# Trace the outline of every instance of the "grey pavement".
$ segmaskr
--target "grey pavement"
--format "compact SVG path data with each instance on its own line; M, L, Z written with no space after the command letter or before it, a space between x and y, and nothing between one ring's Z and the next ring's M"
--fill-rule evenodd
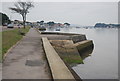
M3 63L2 70L2 78L5 79L51 79L51 76L45 56L42 45L41 38L40 34L34 29L32 27L29 32L27 34L17 46L8 53Z

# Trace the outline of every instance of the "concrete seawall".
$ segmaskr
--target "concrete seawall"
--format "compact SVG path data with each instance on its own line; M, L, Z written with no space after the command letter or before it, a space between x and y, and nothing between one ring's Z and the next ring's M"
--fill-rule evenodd
M76 46L79 52L86 49L90 47L91 47L95 46L93 45L93 41L91 40L85 40L74 44L75 48Z
M41 34L51 34L64 35L80 35L78 34L72 33L68 33L56 32L41 32Z
M69 36L68 40L71 40L75 43L80 42L86 40L87 40L86 35L84 34L80 34L72 33L68 33L56 32L42 32L38 31L42 34L52 34L56 35L54 34L59 35L65 35Z
M74 35L69 38L75 43L87 40L86 35L82 34L78 34L80 35Z
M71 79L73 81L82 81L82 80L71 68L62 58L61 60L61 56L58 55L58 50L57 52L53 45L49 42L51 41L55 41L59 42L58 44L60 44L60 42L58 41L72 40L73 42L73 44L69 45L70 44L63 45L66 47L72 47L70 46L76 47L78 51L81 51L83 49L85 50L87 46L89 46L93 44L92 40L87 40L86 35L82 34L67 33L55 32L43 32L39 31L39 33L43 36L42 39L45 52L47 60L48 60L49 68L50 66L52 76L54 80L59 79L59 80L62 79L66 79L70 80ZM55 37L53 36L59 36L57 37L53 38Z
M52 46L49 41L46 37L42 37L43 44L47 59L51 70L52 74L54 80L59 79L72 79L72 81L75 81L75 79L71 72L70 72L68 68L64 63L57 53Z

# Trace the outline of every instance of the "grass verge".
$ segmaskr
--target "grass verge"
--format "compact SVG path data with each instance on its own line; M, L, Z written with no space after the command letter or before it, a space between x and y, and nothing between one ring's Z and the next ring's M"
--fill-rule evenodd
M19 29L17 28L13 30L3 31L2 34L2 53L0 55L2 58L4 55L8 50L9 49L14 45L21 39L22 39L23 35L20 34L20 30L21 32L26 34L28 32L30 28L28 27L24 28L26 29L23 28ZM1 58L0 58L1 61L3 59Z

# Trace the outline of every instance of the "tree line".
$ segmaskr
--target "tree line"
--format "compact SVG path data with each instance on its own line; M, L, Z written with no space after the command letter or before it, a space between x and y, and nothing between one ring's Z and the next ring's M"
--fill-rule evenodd
M50 26L54 26L56 24L60 25L59 26L63 23L55 23L54 21L50 21L45 24L48 24ZM44 25L44 21L43 20L41 21L37 21L38 24L43 25ZM68 23L64 23L64 25L69 26L71 25Z

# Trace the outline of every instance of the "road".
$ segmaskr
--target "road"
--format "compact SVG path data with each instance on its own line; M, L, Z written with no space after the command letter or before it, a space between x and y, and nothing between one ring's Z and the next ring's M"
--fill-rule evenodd
M1 28L1 27L0 25L1 30L0 28L0 31L5 31L12 30L16 28L18 27L12 28L7 28L7 26L5 26Z

